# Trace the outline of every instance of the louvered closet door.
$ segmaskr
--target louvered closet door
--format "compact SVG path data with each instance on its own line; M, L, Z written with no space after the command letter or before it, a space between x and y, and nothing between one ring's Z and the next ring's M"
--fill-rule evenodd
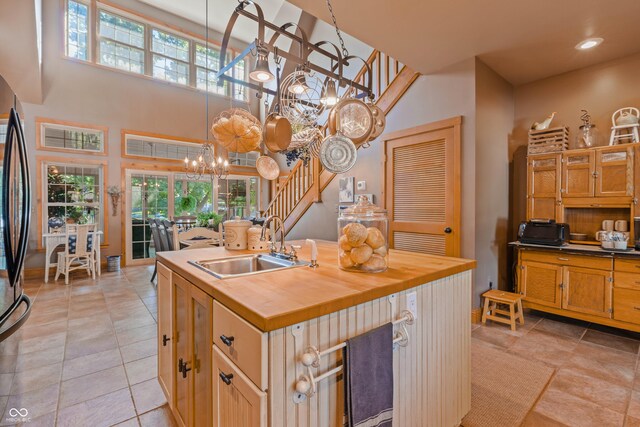
M460 227L459 223L460 189L459 175L460 151L460 117L389 135L385 140L386 159L385 176L385 197L390 219L390 246L396 249L440 255L459 256L460 248Z

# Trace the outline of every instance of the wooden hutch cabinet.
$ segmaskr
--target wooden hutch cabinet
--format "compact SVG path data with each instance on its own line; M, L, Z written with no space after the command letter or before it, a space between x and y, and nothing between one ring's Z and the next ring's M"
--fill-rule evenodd
M569 223L572 232L588 234L592 244L596 244L595 235L604 219L623 219L629 221L629 232L633 235L633 218L636 214L638 200L640 196L640 162L634 162L635 157L640 155L640 143L587 149L571 150L560 153L538 154L528 156L527 201L527 219L549 219Z
M634 216L640 215L637 205L640 194L640 161L634 161L640 154L640 144L620 145L567 151L559 153L529 155L528 163L527 219L546 218L569 224L571 232L587 234L587 241L570 241L571 246L559 248L518 244L517 290L522 294L525 306L540 310L640 332L640 253L636 251L624 253L602 250L594 237L604 219L628 221L630 237L629 242L633 247L634 227Z

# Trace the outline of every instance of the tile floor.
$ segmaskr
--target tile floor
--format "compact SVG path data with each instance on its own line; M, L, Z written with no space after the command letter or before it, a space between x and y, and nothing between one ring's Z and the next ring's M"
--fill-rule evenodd
M40 280L27 281L25 288L34 301L33 310L28 322L15 334L0 345L0 425L12 425L10 408L28 408L31 426L107 426L112 425L169 427L175 424L156 379L156 288L149 282L151 267L129 267L118 273L105 273L96 281L86 278L79 272L67 287L63 281L44 283ZM533 312L526 314L526 324L515 332L500 324L474 325L472 335L475 342L496 347L502 351L537 359L555 368L554 375L525 421L524 426L640 426L640 369L638 365L640 335Z
M555 372L523 424L527 427L568 426L584 427L627 426L640 426L640 367L638 363L640 344L640 334L614 329L537 312L528 312L525 316L525 324L513 332L506 326L488 321L486 326L474 325L472 335L475 342L496 347L505 352L535 359L555 368Z
M119 273L104 273L96 282L78 272L67 287L63 280L44 284L42 280L27 281L25 291L34 301L32 313L26 324L14 335L0 344L0 425L13 425L10 408L27 408L30 426L108 426L112 425L141 426L174 426L174 422L156 378L157 368L156 320L157 316L156 289L150 282L152 267L125 268Z

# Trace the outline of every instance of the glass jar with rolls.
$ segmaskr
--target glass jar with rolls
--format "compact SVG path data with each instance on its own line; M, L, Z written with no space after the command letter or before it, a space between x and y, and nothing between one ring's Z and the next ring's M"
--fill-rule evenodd
M376 273L385 271L388 266L388 220L386 211L371 203L366 196L360 196L358 203L344 210L338 218L339 254L339 266L342 270L359 272Z

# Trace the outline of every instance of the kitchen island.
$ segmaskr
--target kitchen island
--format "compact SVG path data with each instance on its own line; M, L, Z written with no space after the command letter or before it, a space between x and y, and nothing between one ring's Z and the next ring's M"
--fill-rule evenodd
M471 389L470 356L471 272L476 261L391 250L389 268L385 273L373 274L345 272L338 268L336 242L318 242L318 268L298 267L220 280L188 262L229 257L249 253L215 248L158 253L158 378L179 425L252 426L335 426L343 424L343 383L340 371L316 381L317 377L341 366L341 351L334 351L322 356L314 366L303 365L302 357L312 346L320 352L388 322L399 321L395 328L401 341L394 352L394 425L456 426L470 408ZM310 260L310 250L305 247L298 253L301 259Z

